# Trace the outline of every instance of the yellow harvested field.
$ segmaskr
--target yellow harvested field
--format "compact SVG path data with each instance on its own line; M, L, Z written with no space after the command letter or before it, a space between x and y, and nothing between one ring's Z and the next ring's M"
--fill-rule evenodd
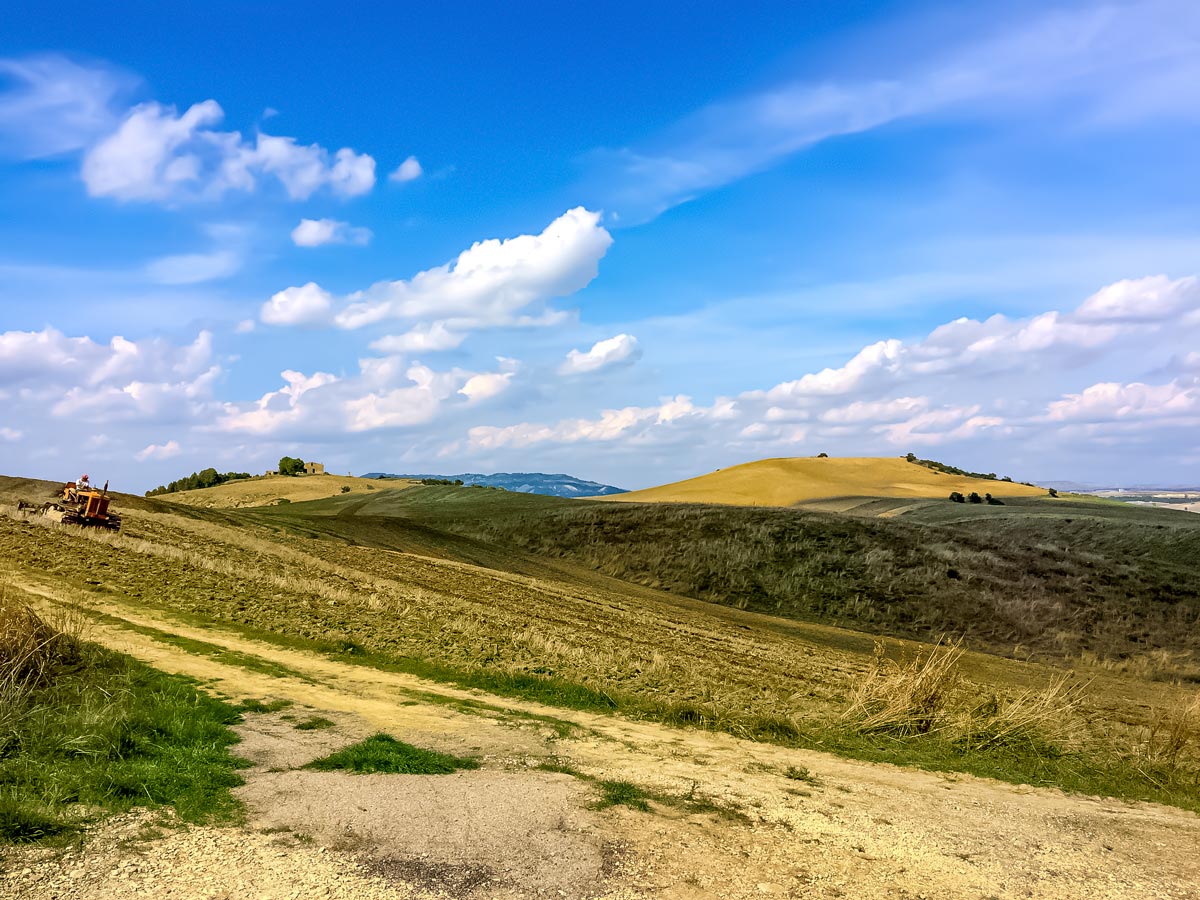
M364 493L371 491L405 489L414 482L399 480L382 481L348 476L325 474L305 476L263 476L229 482L213 487L162 495L160 499L170 502L206 508L240 508L275 505L282 499L295 502L323 499L349 493ZM343 492L342 487L349 487L349 491Z
M841 497L946 498L951 491L989 493L998 498L1046 496L1045 489L1014 483L944 474L901 458L804 458L767 459L743 464L691 479L637 491L595 499L619 502L711 503L730 505L784 507L815 500Z

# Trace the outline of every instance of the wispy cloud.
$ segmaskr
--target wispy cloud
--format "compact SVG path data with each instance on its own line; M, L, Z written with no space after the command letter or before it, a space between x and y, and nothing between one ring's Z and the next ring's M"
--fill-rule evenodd
M146 268L147 275L159 284L171 285L195 284L228 277L237 272L241 265L241 260L237 253L227 250L218 250L208 253L196 253L172 255L159 258L148 264Z
M162 444L150 444L134 455L138 461L159 460L165 460L179 455L183 452L180 444L174 440L170 440Z
M1076 120L1112 125L1138 116L1198 117L1194 86L1200 82L1200 6L1187 0L1152 0L1049 13L995 35L950 38L956 49L937 57L910 61L870 78L805 78L706 107L642 145L596 151L591 161L602 204L626 222L642 222L701 194L773 166L797 152L831 138L871 131L902 119L950 115L967 118L1009 115L1025 117L1066 103Z
M23 158L43 157L82 149L116 128L125 102L138 83L137 78L112 66L95 63L84 64L55 53L18 58L0 58L0 149Z

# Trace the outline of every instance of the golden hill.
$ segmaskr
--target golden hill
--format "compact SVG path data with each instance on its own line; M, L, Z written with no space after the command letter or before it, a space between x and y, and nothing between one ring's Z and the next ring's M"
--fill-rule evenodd
M304 476L262 476L228 482L212 487L160 495L160 500L207 508L240 508L275 505L281 500L300 502L371 491L407 488L412 482L395 480L381 481L350 476L325 474ZM342 487L348 487L350 491L343 491Z
M998 498L1045 496L1044 489L1021 484L945 474L899 458L804 458L767 459L743 464L686 480L637 491L595 499L619 502L712 503L731 505L784 507L811 501L839 497L947 498L951 491L989 493Z

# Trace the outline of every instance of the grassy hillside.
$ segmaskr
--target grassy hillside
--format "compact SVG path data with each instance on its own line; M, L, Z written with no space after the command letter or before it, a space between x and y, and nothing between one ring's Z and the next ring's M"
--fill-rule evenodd
M752 506L790 506L807 501L839 497L945 498L953 491L982 494L989 492L1000 498L1046 496L1046 490L1015 483L947 474L898 458L779 458L751 462L683 481L605 498L609 502L709 503Z
M579 577L580 568L621 581L740 609L906 637L962 636L992 651L1076 658L1086 654L1126 665L1157 658L1160 672L1200 679L1200 520L1173 512L1080 500L1015 499L1000 507L911 499L897 517L883 518L810 511L693 505L586 503L450 487L418 487L406 491L254 511L255 520L297 533L449 558L539 577Z
M686 556L716 561L758 538L737 523L798 522L809 530L805 553L825 542L833 573L845 566L856 541L903 520L846 519L780 510L586 504L525 496L513 512L509 495L468 488L428 487L367 498L349 496L254 510L210 510L155 501L124 509L126 528L120 535L49 525L8 508L0 519L0 580L33 596L53 597L118 628L153 610L161 618L240 629L249 635L353 661L558 705L724 730L744 737L826 749L861 757L1130 796L1148 796L1195 807L1193 750L1164 749L1160 722L1181 720L1195 689L1100 671L1084 693L1061 702L1051 724L1024 727L1016 741L980 743L980 734L1012 734L1000 719L1024 716L1033 696L1040 709L1062 697L1055 668L970 652L957 665L963 676L941 683L935 728L904 714L898 724L877 724L907 671L898 661L911 660L918 647L885 638L875 656L876 635L762 615L659 591L520 550L499 536L485 541L451 529L507 530L527 518L522 533L574 535L579 546L601 546L615 539L614 522L649 549L687 574ZM421 537L448 560L382 549L373 544L391 533ZM470 547L493 554L494 569L528 567L538 574L520 575L462 564L453 556ZM862 685L876 685L875 696L861 696ZM780 533L770 539L790 548Z
M363 494L376 490L398 490L408 486L410 482L400 481L381 482L376 480L330 474L309 476L264 476L229 482L213 487L162 495L163 499L170 502L207 508L239 508L276 505L281 501L300 502L338 496L344 493Z

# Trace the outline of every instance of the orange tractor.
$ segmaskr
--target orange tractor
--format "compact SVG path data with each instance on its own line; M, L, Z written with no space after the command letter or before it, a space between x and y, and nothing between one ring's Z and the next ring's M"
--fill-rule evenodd
M120 515L109 511L110 501L107 481L102 489L91 487L85 475L77 482L67 482L54 498L41 506L39 512L44 517L63 524L102 528L119 532L121 525ZM17 506L21 509L35 509L36 505L22 501Z

